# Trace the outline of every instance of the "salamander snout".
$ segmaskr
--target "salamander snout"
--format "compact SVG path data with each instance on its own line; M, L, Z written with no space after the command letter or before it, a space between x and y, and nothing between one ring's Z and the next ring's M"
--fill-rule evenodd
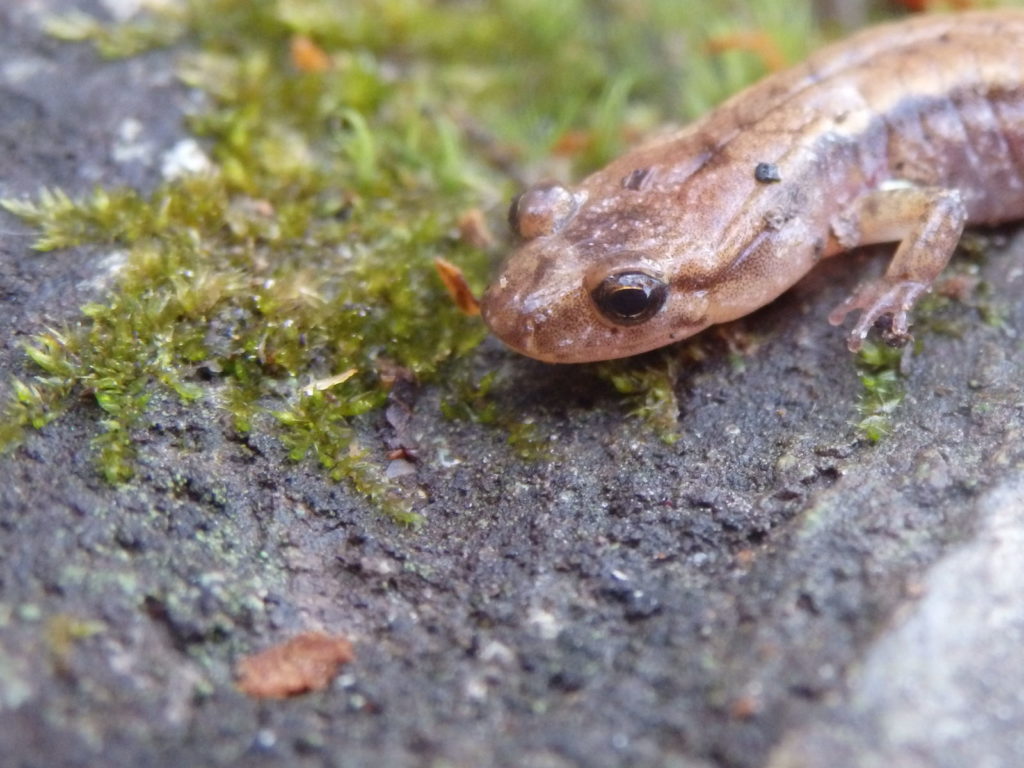
M514 349L531 357L554 362L565 362L574 360L574 349L588 338L593 314L587 311L588 297L577 279L574 287L563 290L563 280L536 282L531 260L518 260L505 271L489 286L481 302L482 317L495 336Z

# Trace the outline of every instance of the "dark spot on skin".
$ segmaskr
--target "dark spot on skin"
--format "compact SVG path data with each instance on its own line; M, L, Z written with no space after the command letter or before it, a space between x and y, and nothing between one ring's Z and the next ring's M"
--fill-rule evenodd
M761 183L772 183L781 181L781 176L777 165L770 163L761 162L756 165L754 172L755 180Z
M794 217L793 211L776 210L770 211L764 215L763 220L766 226L770 229L776 230L781 229L783 225Z
M623 188L634 191L641 191L651 172L651 168L640 168L632 171L622 179L621 184Z
M537 263L536 267L531 277L532 284L535 286L540 286L543 282L553 266L552 260L548 259L540 259Z
M844 111L834 116L834 121L837 125L841 124L845 122L849 116L849 112Z
M825 247L825 240L820 237L815 240L814 245L814 257L815 261L821 260Z

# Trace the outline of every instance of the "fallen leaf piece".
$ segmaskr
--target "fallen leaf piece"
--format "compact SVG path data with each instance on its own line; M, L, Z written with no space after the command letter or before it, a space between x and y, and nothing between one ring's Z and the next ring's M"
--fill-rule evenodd
M434 263L437 271L448 292L459 310L464 314L471 316L480 315L479 303L473 294L460 269L450 262L441 258L435 258Z
M734 700L730 707L730 715L737 720L750 720L759 714L762 709L762 705L758 698L750 695L744 695Z
M315 380L305 387L303 391L306 396L311 396L314 392L321 391L325 391L348 380L359 371L355 368L351 368L341 373L324 379Z
M732 50L740 50L752 52L760 58L762 63L768 71L774 72L785 68L788 63L775 38L764 32L755 30L751 30L713 37L708 42L708 47L712 53L719 53Z
M494 246L495 240L488 226L482 211L478 208L472 208L465 211L458 217L457 224L460 238L463 242L476 248L484 249Z
M342 636L334 636L319 632L307 632L266 650L243 658L239 662L236 669L238 690L255 698L284 698L311 691L322 690L328 686L340 667L355 658L351 642Z
M293 65L302 72L323 72L330 68L331 60L327 53L311 39L303 35L296 35L291 39L290 52Z
M594 138L592 134L581 130L573 130L565 133L560 136L552 148L552 153L561 156L572 156L579 155L593 144Z

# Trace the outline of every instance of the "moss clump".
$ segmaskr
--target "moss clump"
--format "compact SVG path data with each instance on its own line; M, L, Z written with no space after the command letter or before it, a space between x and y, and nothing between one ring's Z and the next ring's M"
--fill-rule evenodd
M658 355L656 361L643 368L614 361L597 367L598 376L611 383L617 392L625 396L632 407L631 413L649 424L664 443L671 445L679 440L679 408L675 387L678 376L680 356L677 350Z
M876 443L892 431L891 416L904 397L904 390L900 378L900 367L903 353L902 349L866 341L857 355L857 365L863 390L857 405L860 416L856 426L861 435L871 442Z
M67 41L91 41L99 53L107 57L126 57L155 48L168 46L179 40L186 30L175 7L167 6L157 15L122 24L106 24L86 13L73 12L47 19L44 25L47 32L53 36Z
M495 395L495 388L498 383L498 375L493 372L486 374L475 382L466 371L454 370L448 384L449 396L441 402L442 415L451 420L462 420L501 429L507 434L507 443L518 457L527 461L550 458L552 436L545 433L533 420L523 420L520 416L500 408Z
M76 200L55 189L32 201L6 200L4 207L38 227L40 251L92 243L121 254L110 291L64 328L39 333L25 350L42 372L31 381L14 381L0 422L0 445L13 445L26 427L43 427L86 394L102 409L96 447L101 472L113 482L129 479L133 466L133 432L145 425L154 393L207 402L228 412L241 432L275 420L292 459L312 458L403 520L413 519L381 477L368 449L355 441L357 421L385 400L389 372L398 368L427 380L447 361L468 352L484 335L480 323L458 315L431 269L436 256L458 264L479 289L491 255L458 239L457 219L467 208L499 208L521 181L514 169L529 168L552 153L570 156L578 173L605 161L644 131L664 122L690 118L764 71L764 56L727 45L711 54L705 40L737 28L763 30L791 60L803 54L813 38L808 12L781 0L756 4L710 0L686 4L665 0L634 4L508 0L472 5L411 0L189 0L141 20L111 26L81 15L53 20L50 31L67 39L92 40L105 55L123 55L178 41L181 80L207 94L204 109L188 117L188 127L206 148L201 171L170 176L152 192L100 189ZM513 419L495 419L511 432L515 449L528 455L545 440ZM355 372L327 390L306 390L308 382ZM620 374L625 389L636 395L641 385Z

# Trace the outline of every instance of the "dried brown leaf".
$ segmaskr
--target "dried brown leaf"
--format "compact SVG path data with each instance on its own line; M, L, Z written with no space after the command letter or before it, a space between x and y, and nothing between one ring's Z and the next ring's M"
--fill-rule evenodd
M480 314L480 308L479 303L466 281L462 272L458 267L442 258L435 258L434 263L437 271L448 292L459 310L468 316L475 316Z
M256 698L283 698L326 688L337 673L340 666L350 662L355 658L351 642L342 636L330 635L320 632L306 632L259 653L248 656L240 660L236 668L237 686L243 693Z

